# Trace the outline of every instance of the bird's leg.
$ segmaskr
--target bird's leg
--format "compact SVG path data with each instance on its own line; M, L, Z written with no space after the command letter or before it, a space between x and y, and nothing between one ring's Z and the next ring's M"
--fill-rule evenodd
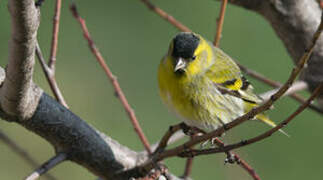
M192 127L189 126L184 123L182 123L181 122L180 127L185 135L190 136L192 136L193 132L192 131Z
M206 132L196 127L189 126L184 123L181 124L181 129L182 129L184 134L191 137L198 136L202 134L206 134Z

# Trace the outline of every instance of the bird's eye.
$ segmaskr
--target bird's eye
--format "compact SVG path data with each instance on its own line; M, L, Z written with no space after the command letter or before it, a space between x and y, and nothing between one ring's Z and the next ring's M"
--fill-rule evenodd
M196 56L193 56L191 59L192 61L196 59Z

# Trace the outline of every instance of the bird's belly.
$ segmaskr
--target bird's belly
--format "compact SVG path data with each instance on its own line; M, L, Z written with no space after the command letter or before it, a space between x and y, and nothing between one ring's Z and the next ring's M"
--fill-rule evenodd
M216 129L222 125L231 122L231 121L244 113L243 101L241 99L227 95L223 95L219 92L216 91L214 92L200 90L191 92L186 89L184 94L183 92L175 93L168 92L166 102L174 111L177 116L181 119L188 125L200 128L208 131Z

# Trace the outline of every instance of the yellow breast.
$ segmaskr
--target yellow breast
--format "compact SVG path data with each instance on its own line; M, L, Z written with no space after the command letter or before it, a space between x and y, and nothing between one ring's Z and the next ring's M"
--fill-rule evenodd
M159 89L161 98L163 101L168 107L170 109L183 118L186 118L193 119L195 115L193 106L189 99L190 99L189 95L186 88L187 88L188 81L187 77L183 76L178 76L171 70L173 70L172 65L170 61L165 60L161 62L161 63L158 70L158 77Z

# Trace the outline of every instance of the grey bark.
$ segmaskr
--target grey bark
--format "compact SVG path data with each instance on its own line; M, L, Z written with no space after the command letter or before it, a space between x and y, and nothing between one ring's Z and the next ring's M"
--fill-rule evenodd
M9 62L6 69L6 77L0 90L0 98L1 96L0 104L2 109L7 113L11 115L15 115L20 117L23 119L31 117L36 108L40 93L40 89L34 86L32 81L33 69L35 61L35 45L38 27L39 25L39 10L36 9L32 0L26 1L11 1L9 3L9 11L11 15L11 35L9 47Z

